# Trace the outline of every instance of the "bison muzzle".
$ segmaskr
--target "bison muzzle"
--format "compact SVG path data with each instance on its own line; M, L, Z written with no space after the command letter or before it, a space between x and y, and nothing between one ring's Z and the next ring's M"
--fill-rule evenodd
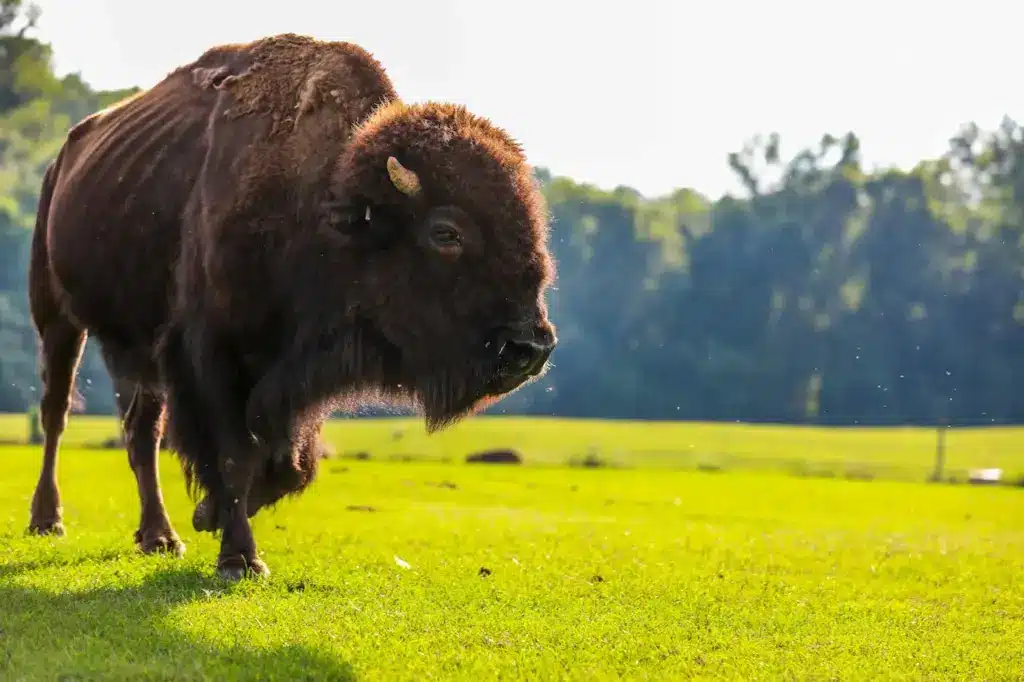
M333 411L376 400L418 408L432 433L483 408L544 373L557 339L544 302L555 271L548 249L548 211L520 146L502 129L460 106L442 103L406 104L399 99L379 62L357 45L286 34L247 43L214 47L148 89L74 125L45 175L32 243L29 279L31 312L42 345L44 460L32 505L30 530L37 533L64 532L55 470L79 359L87 334L96 340L116 386L128 456L137 480L141 512L136 541L144 552L185 550L164 508L156 465L163 435L181 460L190 492L198 499L193 526L221 534L218 574L229 579L269 572L258 553L249 520L258 510L306 489L317 473L323 423Z

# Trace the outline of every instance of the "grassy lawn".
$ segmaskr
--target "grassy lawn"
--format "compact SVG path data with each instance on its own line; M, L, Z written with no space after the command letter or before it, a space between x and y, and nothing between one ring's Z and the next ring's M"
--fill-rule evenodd
M640 422L507 417L478 417L464 422L440 434L427 436L419 419L334 419L326 425L326 437L341 455L367 452L375 460L407 459L461 461L467 454L481 449L507 447L518 450L529 464L564 465L592 453L608 464L646 468L768 470L805 474L922 481L932 474L936 458L937 430L925 428L826 428L726 423ZM965 481L969 468L1002 467L1005 481L1024 480L1024 426L946 429L944 477ZM99 444L118 433L114 418L72 415L64 442L73 445ZM28 432L25 415L0 414L0 441L24 441Z
M374 461L329 460L309 494L256 517L255 534L273 574L265 583L224 584L212 576L217 541L191 531L189 504L173 457L161 457L165 493L172 518L188 549L184 559L140 556L131 545L139 506L124 452L75 448L113 424L75 419L60 470L67 537L25 538L29 500L38 471L39 448L7 446L0 457L0 678L5 680L474 679L1021 679L1024 664L1024 489L793 477L763 472L709 473L648 468L583 470L556 466L506 467L458 464L464 452L510 439L517 426L490 419L426 442L414 430L396 442L394 424L354 423L343 445L338 424L330 428L339 450L367 449ZM687 427L573 426L536 423L513 444L552 464L596 442L604 452L657 450L669 438L686 439ZM853 436L912 453L914 433ZM743 448L768 455L786 444L763 433L747 437ZM383 455L413 451L452 461L382 462ZM724 434L693 427L688 435L703 447ZM793 434L793 449L807 445Z

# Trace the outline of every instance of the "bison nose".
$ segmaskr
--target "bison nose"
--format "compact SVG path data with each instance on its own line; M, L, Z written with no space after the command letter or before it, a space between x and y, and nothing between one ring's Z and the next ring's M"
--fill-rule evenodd
M506 373L521 376L536 376L542 371L557 342L553 334L544 333L538 335L526 337L519 336L508 339L501 350L500 359L502 366Z

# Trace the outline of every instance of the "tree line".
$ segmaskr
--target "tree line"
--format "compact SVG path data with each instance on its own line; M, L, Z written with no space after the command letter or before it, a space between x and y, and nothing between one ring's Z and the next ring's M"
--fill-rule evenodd
M725 160L744 185L743 195L711 199L687 188L652 200L625 186L607 191L537 170L552 213L552 247L560 272L549 305L561 339L550 374L493 408L491 412L607 418L729 420L837 424L964 424L1024 422L1024 180L1024 129L1008 117L993 131L969 123L951 134L948 150L909 169L865 170L856 134L824 135L818 145L786 157L778 135L755 137ZM71 124L134 91L96 92L76 74L58 78L52 69L50 48L34 36L37 13L17 0L0 0L0 412L24 411L38 400L37 343L27 311L26 277L29 243L42 175ZM112 386L93 343L88 343L77 384L88 413L113 413Z

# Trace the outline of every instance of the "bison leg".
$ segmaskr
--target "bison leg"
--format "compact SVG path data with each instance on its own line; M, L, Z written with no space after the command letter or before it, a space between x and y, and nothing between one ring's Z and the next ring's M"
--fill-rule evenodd
M164 405L161 398L142 386L126 380L118 380L116 384L119 396L118 406L123 422L126 445L130 463L136 479L140 503L140 522L133 538L143 553L170 552L177 556L183 556L186 547L180 540L171 523L165 507L160 484L158 466L159 449L164 427Z
M311 484L315 477L325 448L319 430L302 439L293 456L286 460L271 460L261 480L250 495L249 501L250 517L262 508L274 505L285 496L299 494Z
M258 472L253 483L247 502L247 518L253 518L262 508L272 506L287 495L300 493L307 488L314 479L325 448L321 436L318 434L304 442L298 450L296 457L286 462L271 460L263 470ZM217 504L213 497L208 495L197 504L192 519L194 529L198 532L214 532L217 528Z
M312 432L293 450L288 449L283 442L265 446L251 446L235 450L229 446L221 448L221 452L238 452L238 457L221 457L218 462L222 485L216 488L204 502L211 507L217 509L218 525L222 533L221 548L217 564L218 575L227 580L237 580L249 573L259 576L269 576L269 568L259 557L249 520L261 508L279 501L285 494L294 494L304 489L314 478L323 451L319 432ZM295 453L288 457L273 456L283 451Z
M258 472L265 460L264 452L253 444L244 426L244 398L238 396L245 389L237 383L241 374L232 356L211 337L189 332L188 327L176 325L168 326L161 344L161 372L166 389L171 441L181 458L188 482L204 491L207 497L201 504L214 509L216 520L215 527L221 531L221 547L216 570L220 577L237 581L247 574L268 575L270 570L259 557L248 517L248 499ZM205 325L197 323L191 329L203 329Z
M267 576L271 572L259 556L249 519L248 506L248 496L255 478L256 464L252 457L238 458L227 457L220 459L219 468L223 483L223 490L212 498L217 502L219 525L222 534L220 551L217 563L217 573L223 579L236 581L251 573L257 576Z
M40 414L44 435L44 453L42 467L31 505L30 533L41 535L54 534L63 536L62 510L56 472L59 446L66 426L75 376L86 339L86 333L61 314L44 321L36 319L42 342L42 375L43 391L40 406Z

